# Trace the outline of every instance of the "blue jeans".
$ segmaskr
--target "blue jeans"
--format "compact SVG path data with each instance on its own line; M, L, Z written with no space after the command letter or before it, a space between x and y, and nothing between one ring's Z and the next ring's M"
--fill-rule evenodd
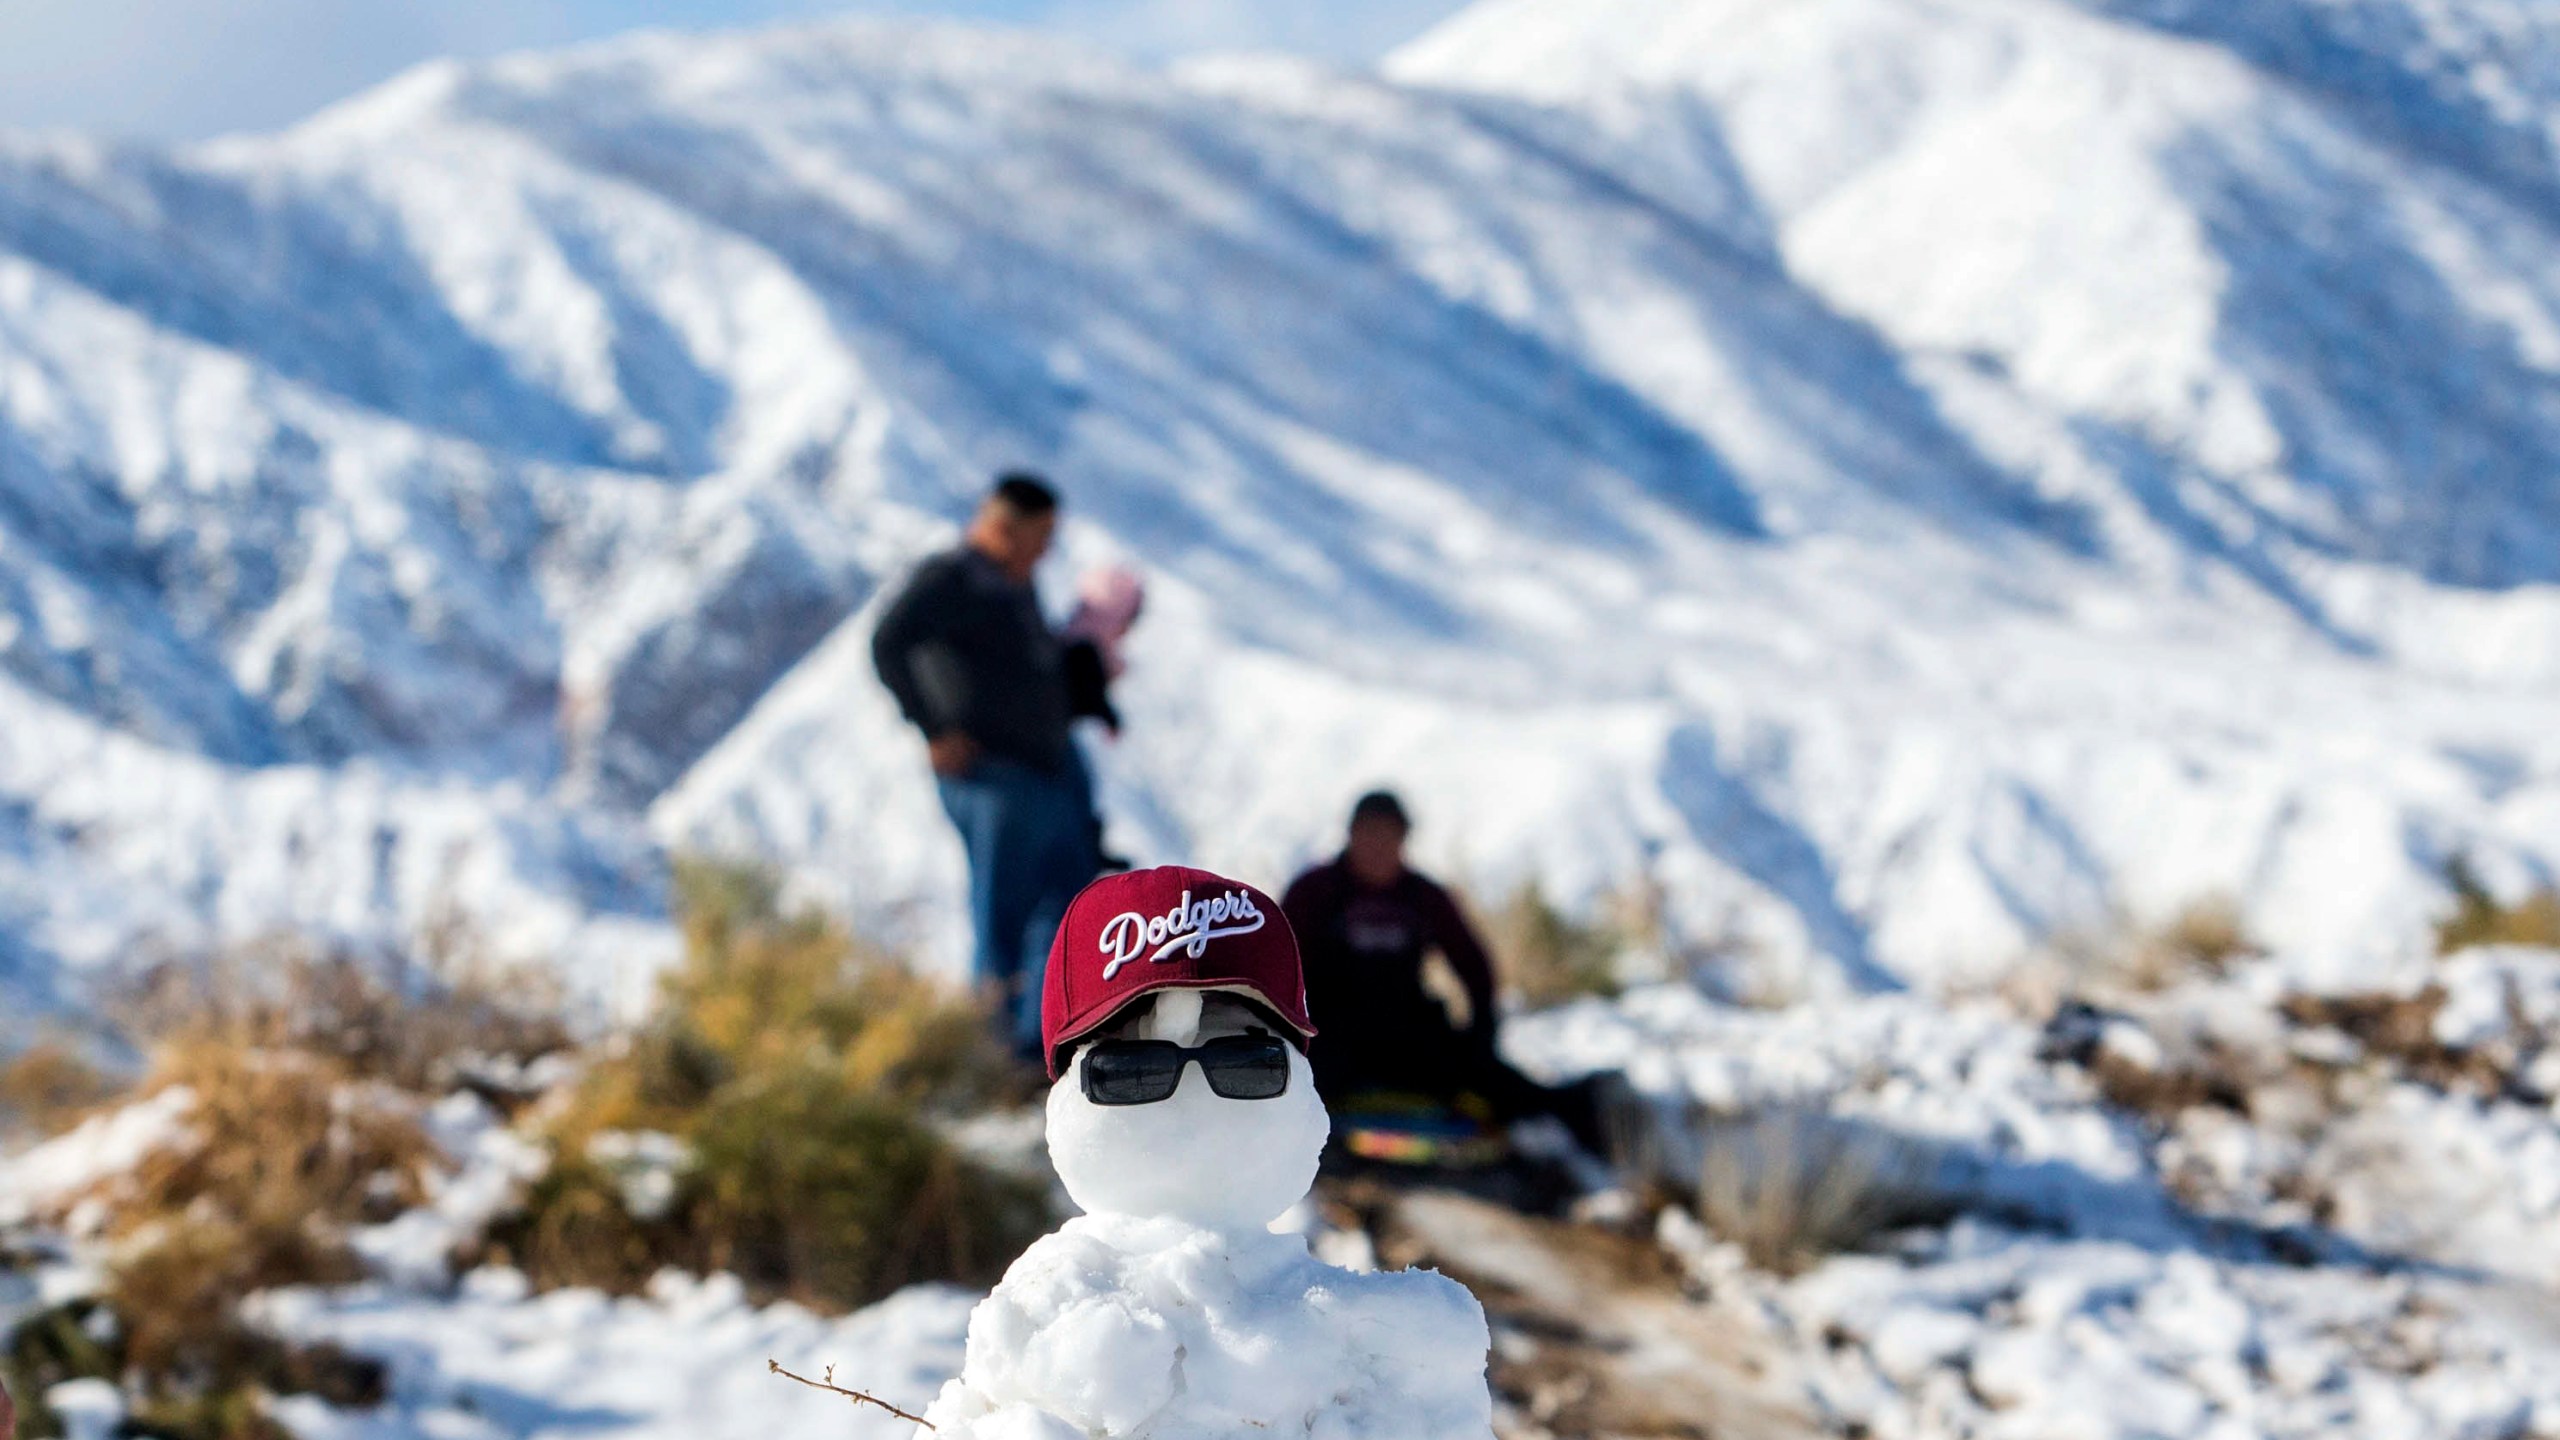
M1024 1056L1039 1056L1043 986L1048 951L1070 901L1099 871L1091 780L1079 755L1054 775L1005 758L983 757L965 776L939 779L940 797L967 850L975 940L974 969L977 980L998 989L1013 1048Z

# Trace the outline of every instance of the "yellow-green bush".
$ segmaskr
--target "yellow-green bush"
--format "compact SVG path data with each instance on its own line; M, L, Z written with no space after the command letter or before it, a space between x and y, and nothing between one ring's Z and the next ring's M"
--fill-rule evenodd
M696 1177L691 1189L698 1234L724 1251L704 1258L762 1288L819 1302L852 1304L918 1281L948 1278L991 1279L1046 1223L1039 1197L966 1161L896 1101L849 1092L823 1072L803 1068L752 1077L717 1096L695 1127Z
M676 877L685 956L665 980L656 1019L617 1053L595 1064L550 1128L558 1161L517 1218L492 1239L539 1283L630 1288L661 1266L736 1272L759 1293L831 1308L855 1307L919 1279L990 1280L1049 1220L1039 1190L976 1165L941 1138L932 1122L981 1103L1012 1079L977 1008L857 941L820 914L785 911L770 879L750 871L688 863ZM689 1155L663 1212L636 1215L618 1177L591 1158L599 1136L649 1130L677 1137Z

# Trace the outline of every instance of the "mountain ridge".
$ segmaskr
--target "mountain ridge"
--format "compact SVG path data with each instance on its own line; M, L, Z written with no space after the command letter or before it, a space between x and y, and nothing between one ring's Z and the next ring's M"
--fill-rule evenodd
M1679 92L1533 93L1460 53L1497 4L1398 55L1385 78L1252 58L1149 69L1034 37L865 22L734 37L648 37L416 72L285 132L173 150L0 136L0 917L23 993L134 959L294 929L395 946L456 915L617 1004L645 991L667 853L758 857L889 942L956 964L958 865L913 742L867 675L867 614L998 467L1040 465L1070 491L1065 563L1137 562L1156 590L1126 694L1131 739L1098 755L1125 843L1274 880L1324 844L1350 794L1388 780L1413 790L1427 860L1493 892L1533 875L1573 903L1643 880L1665 894L1671 935L1799 991L1969 983L2046 938L2234 893L2267 938L2341 966L2420 944L2455 854L2509 890L2560 874L2560 750L2540 717L2560 695L2560 269L2534 255L2540 217L2380 153L2220 59L2209 112L2245 122L2196 159L2184 93L2087 104L2073 78L2115 75L2154 29L2069 6L1832 0L1788 11L1795 36ZM1847 122L1804 76L1882 64L1923 102L1857 166L1814 151ZM1943 54L2010 56L1989 87L1892 43L1926 9ZM2342 269L2312 295L2296 217L2333 226ZM2201 268L2146 267L2160 216ZM2323 177L2409 227L2351 224ZM1826 167L1854 177L1808 208L1786 200ZM2361 315L2390 342L2332 356Z

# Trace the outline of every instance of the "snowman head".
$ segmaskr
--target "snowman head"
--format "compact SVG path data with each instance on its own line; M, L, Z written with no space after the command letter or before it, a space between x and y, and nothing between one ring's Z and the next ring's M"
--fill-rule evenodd
M1158 991L1078 1046L1048 1099L1047 1136L1053 1163L1073 1202L1087 1212L1172 1217L1213 1229L1264 1229L1308 1193L1330 1128L1306 1059L1262 1009L1235 995L1189 989ZM1155 1100L1164 1070L1178 1063L1171 1093Z
M1278 905L1255 888L1202 871L1171 867L1105 877L1073 901L1052 945L1044 991L1044 1041L1054 1086L1047 1111L1052 1159L1073 1200L1088 1212L1174 1217L1212 1228L1261 1228L1288 1210L1310 1187L1329 1125L1303 1052L1312 1037L1297 946Z

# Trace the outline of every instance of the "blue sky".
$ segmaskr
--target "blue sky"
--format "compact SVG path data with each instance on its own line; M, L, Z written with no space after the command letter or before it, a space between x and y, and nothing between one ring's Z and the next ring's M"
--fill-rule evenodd
M0 0L0 127L69 127L140 138L181 139L281 125L427 58L557 45L648 26L719 28L850 13L927 15L1001 21L1059 30L1151 57L1220 48L1272 48L1354 61L1372 58L1459 8L1464 0L681 0L660 4L607 3L603 0Z

